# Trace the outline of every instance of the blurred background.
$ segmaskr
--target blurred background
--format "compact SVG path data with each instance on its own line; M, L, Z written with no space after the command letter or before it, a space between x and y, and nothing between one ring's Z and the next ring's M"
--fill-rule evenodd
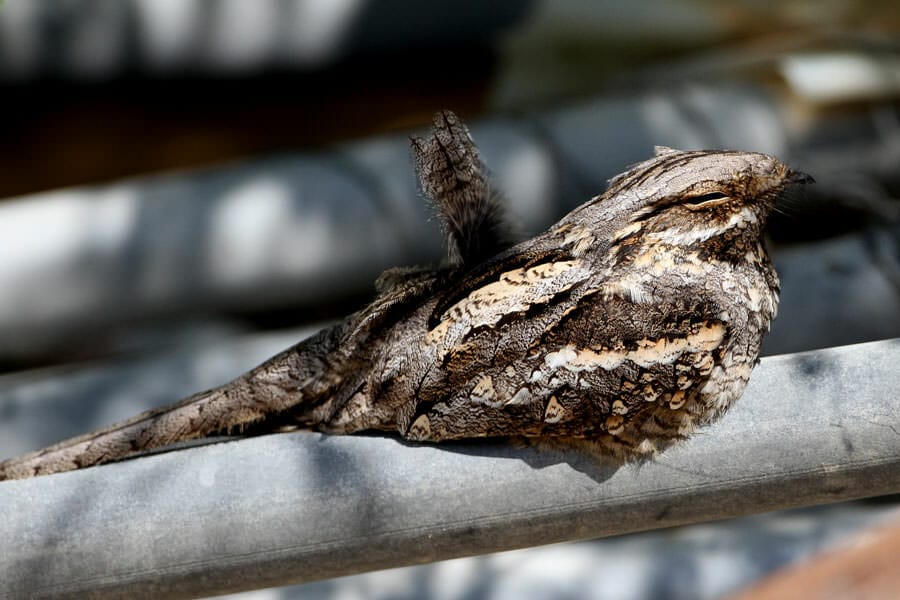
M418 191L409 161L408 136L425 130L435 110L450 108L466 119L523 236L539 231L604 188L608 178L650 155L656 143L681 148L732 148L767 152L814 176L818 183L785 197L771 223L770 246L783 283L782 304L764 352L776 354L900 336L900 8L894 0L762 1L652 0L646 2L334 0L5 0L0 14L0 306L0 458L18 454L223 382L367 301L383 268L441 260L441 235ZM892 508L890 498L551 548L527 550L242 595L246 598L336 597L345 598L717 598L831 544Z

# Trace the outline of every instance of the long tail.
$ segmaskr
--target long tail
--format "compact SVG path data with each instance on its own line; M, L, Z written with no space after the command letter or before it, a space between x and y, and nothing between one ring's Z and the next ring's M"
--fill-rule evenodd
M322 350L334 340L326 329L319 335L279 354L258 367L226 385L193 395L169 406L148 411L104 429L76 437L32 453L0 462L0 480L19 479L89 467L124 458L136 453L238 429L285 411L303 411L310 401L323 396L334 381L326 375L333 370L327 362L328 353Z
M34 452L0 463L0 480L19 479L72 470L100 464L123 458L135 453L162 447L178 442L207 436L223 428L214 428L213 423L223 424L230 423L229 392L239 382L234 382L225 386L190 396L173 405L145 412L107 428L73 438Z

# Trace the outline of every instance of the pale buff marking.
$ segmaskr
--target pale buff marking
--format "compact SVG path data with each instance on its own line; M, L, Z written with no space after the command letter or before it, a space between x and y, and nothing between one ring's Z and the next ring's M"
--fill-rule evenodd
M612 236L613 244L616 244L627 237L641 230L642 226L642 222L636 222L628 225L614 232Z
M712 372L714 365L714 361L712 355L708 352L703 352L698 356L693 365L698 371L698 374L705 377Z
M505 372L506 376L511 378L516 376L516 371L512 365L508 365L505 370Z
M564 368L572 372L591 371L601 368L608 371L618 368L627 360L643 368L661 364L673 364L683 353L708 352L718 347L725 335L725 326L719 323L706 323L698 331L681 338L670 340L665 338L640 340L636 349L632 350L603 348L596 350L588 348L580 349L570 344L545 356L545 365L551 369Z
M704 275L709 268L709 263L701 260L697 252L689 252L680 257L679 263L674 261L675 254L669 251L658 251L662 249L651 245L649 248L635 257L632 264L639 269L634 276L641 276L645 278L649 275L655 277L669 271L676 270L683 273L690 273L696 275Z
M528 388L523 387L517 391L515 395L505 404L508 406L521 405L528 404L532 398L532 394Z
M647 269L652 268L656 274L675 268L676 264L673 253L669 251L664 252L660 251L658 246L648 246L646 250L636 255L633 260L632 264L636 267L641 267L643 273Z
M574 304L563 311L560 315L560 320L564 319L567 316L580 308L579 304ZM552 323L544 329L545 333L549 331L556 326L556 323ZM590 293L597 290L592 290L582 295L582 299Z
M425 343L434 344L444 341L451 329L458 329L457 333L462 334L474 328L482 326L494 326L504 315L525 311L533 305L549 302L555 295L570 289L578 280L565 276L568 272L581 266L581 260L572 260L538 264L532 267L516 269L502 273L499 280L476 289L448 309L443 320L425 336Z
M627 413L629 409L625 405L621 400L617 399L612 404L611 410L613 414L618 415L623 415Z
M560 422L566 414L566 410L561 405L558 401L555 395L550 397L550 399L544 413L544 421L551 424Z
M707 240L716 235L725 231L728 227L705 227L684 231L680 231L673 229L667 229L660 232L652 232L647 235L647 240L651 242L661 242L670 245L679 245L690 246Z
M619 415L611 415L605 420L605 425L609 434L615 436L621 434L624 430L624 418Z
M658 301L658 297L649 291L646 286L655 284L659 277L669 272L675 272L682 276L689 274L700 276L706 275L710 268L708 261L702 260L696 252L688 252L674 260L677 255L665 250L658 245L650 247L633 258L632 265L635 269L630 271L622 278L605 283L601 289L604 297L619 297L629 300L634 303L649 303Z
M673 394L669 402L669 408L672 410L677 410L684 406L686 397L685 393L682 389Z
M572 225L565 229L565 235L563 239L563 245L571 247L572 256L580 256L592 247L596 241L594 236L588 228L578 225Z
M491 403L495 400L496 394L492 378L490 375L485 375L477 382L470 395L470 400L487 404Z
M757 287L755 286L747 286L746 292L750 310L757 313L761 308L764 300ZM765 298L768 310L771 310L771 304L770 295Z
M426 415L420 415L411 426L407 437L412 440L416 440L420 441L427 440L431 435L431 425L430 421Z
M620 280L607 283L602 286L602 295L606 299L617 297L626 299L635 304L650 303L657 301L657 297L653 294L647 291L642 283L631 277L627 277Z
M643 387L643 400L646 402L654 402L658 399L660 392L651 385L648 384Z
M657 453L657 448L655 444L648 439L644 439L636 448L636 453L640 456L651 456Z
M443 320L425 335L424 341L429 344L434 344L446 337L450 327L453 322L452 320Z

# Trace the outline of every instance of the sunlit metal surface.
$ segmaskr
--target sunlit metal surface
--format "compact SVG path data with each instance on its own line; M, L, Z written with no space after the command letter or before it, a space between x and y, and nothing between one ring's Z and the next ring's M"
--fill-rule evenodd
M311 433L282 434L177 451L82 471L0 484L0 539L7 540L0 562L0 593L54 597L189 597L313 580L364 571L548 543L610 535L900 491L900 413L895 410L894 391L900 387L900 339L763 360L741 401L721 422L650 463L617 468L598 465L579 455L534 452L487 444L466 444L446 447L410 446L385 437L329 437Z

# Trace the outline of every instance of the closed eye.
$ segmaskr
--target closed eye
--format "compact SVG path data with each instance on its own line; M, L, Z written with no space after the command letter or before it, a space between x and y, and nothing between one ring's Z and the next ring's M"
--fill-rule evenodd
M633 217L633 221L650 219L674 206L684 205L689 210L700 210L720 204L729 198L727 194L720 192L713 192L691 197L675 196L670 196L655 204L647 207L636 213Z
M719 204L718 200L722 200L728 198L727 194L720 192L712 192L705 194L691 197L684 199L683 203L689 207L698 207L710 205Z

